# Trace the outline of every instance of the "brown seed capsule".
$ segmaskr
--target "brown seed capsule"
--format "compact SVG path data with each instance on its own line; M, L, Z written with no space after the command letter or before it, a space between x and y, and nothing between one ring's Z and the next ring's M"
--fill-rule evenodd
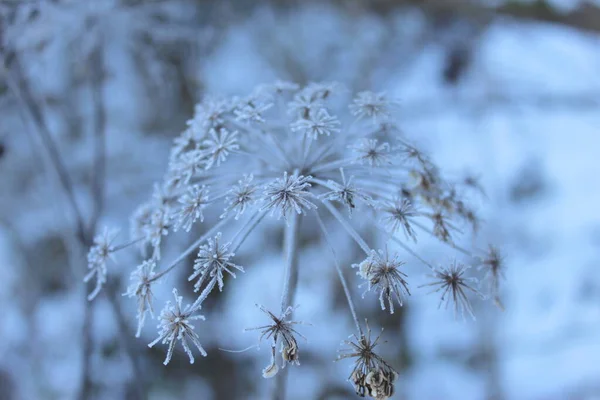
M295 342L290 342L290 343L283 347L282 353L282 357L285 362L299 364L299 360L298 347L296 342L294 341Z

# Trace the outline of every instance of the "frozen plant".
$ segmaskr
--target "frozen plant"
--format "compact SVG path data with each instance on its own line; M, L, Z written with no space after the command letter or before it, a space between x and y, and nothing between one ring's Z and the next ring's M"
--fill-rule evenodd
M263 370L263 377L284 379L281 370L286 364L298 365L299 351L291 301L295 295L300 247L299 226L309 229L314 225L333 256L330 260L340 279L356 329L355 340L346 343L352 348L340 358L356 358L350 379L360 396L384 399L392 396L397 373L374 349L379 338L372 341L370 329L363 333L343 270L351 265L340 265L329 230L344 229L365 256L356 260L361 283L378 294L380 307L394 313L395 302L399 307L409 299L411 276L407 275L406 263L415 262L434 272L436 290L458 310L471 311L469 293L479 294L464 265L454 262L447 268L437 269L414 248L417 238L428 235L477 262L490 273L494 297L498 295L498 279L502 270L497 253L471 252L458 246L456 239L476 219L467 199L459 196L464 181L445 180L437 166L402 135L395 119L397 103L380 93L362 92L350 100L340 84L310 84L303 88L292 83L278 82L273 85L261 86L248 96L222 99L208 98L196 106L195 114L183 132L175 139L164 179L157 184L154 196L133 214L132 243L139 243L146 260L132 275L133 283L127 294L138 301L138 336L147 313L152 314L152 285L178 267L184 268L198 296L189 308L181 310L181 298L175 294L176 304L169 304L162 313L159 337L168 347L165 365L171 359L175 342L179 340L193 362L189 340L204 354L198 341L203 331L196 332L189 322L214 288L225 291L225 281L244 271L235 258L236 252L267 217L284 228L283 284L280 311L272 312L260 307L273 323L258 328L271 343L271 363ZM170 235L189 235L199 225L204 233L171 263L163 264L160 252ZM192 253L198 254L192 267L182 262ZM383 141L381 137L394 137L393 142ZM278 348L282 355L281 360L275 357Z

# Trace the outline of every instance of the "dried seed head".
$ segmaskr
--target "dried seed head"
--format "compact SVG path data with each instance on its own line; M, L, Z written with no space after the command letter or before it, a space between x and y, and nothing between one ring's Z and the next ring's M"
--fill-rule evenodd
M466 277L465 274L470 267L454 261L447 267L442 267L433 274L434 281L420 287L430 286L439 287L432 292L442 292L439 307L445 302L447 308L450 303L453 303L455 317L460 313L463 318L466 311L475 320L475 316L466 292L467 290L483 299L484 297L479 291L472 286L477 283L477 279L472 277Z
M283 178L278 178L266 186L264 194L265 198L268 203L261 210L271 210L271 216L278 210L279 218L284 217L285 219L290 212L295 212L301 214L308 210L317 208L314 204L306 198L311 195L307 190L311 185L308 181L313 177L307 176L288 175L285 170Z
M353 385L357 394L361 397L369 396L378 400L383 400L392 396L394 392L394 383L398 375L396 371L382 358L374 352L381 335L371 342L371 331L367 322L367 334L361 334L360 338L353 334L355 341L349 340L343 342L350 347L341 350L337 360L349 358L354 358L354 366L349 378Z
M385 214L382 221L385 222L392 233L396 233L401 228L407 238L412 238L416 243L416 234L411 224L411 220L419 214L410 200L405 198L398 198L392 203L385 204L382 208L382 210Z
M180 207L173 215L173 217L176 221L174 225L174 232L182 228L187 232L189 232L194 222L199 219L202 223L204 220L203 210L207 205L209 200L208 195L209 190L206 186L194 185L189 187L186 193L181 196L178 200Z
M368 285L368 292L373 288L379 291L379 299L382 310L386 309L384 300L387 300L390 312L394 314L394 298L402 307L403 303L403 297L410 295L407 282L405 279L407 275L400 271L400 267L406 264L398 259L398 255L390 256L386 248L385 254L381 249L378 253L374 251L361 263L353 266L359 269L357 273L367 281Z
M329 200L343 202L348 208L349 213L351 217L353 211L356 207L356 199L360 199L366 203L371 205L372 200L369 196L365 194L359 189L354 186L352 182L354 177L352 176L347 180L346 180L343 168L340 169L342 180L341 184L332 180L328 180L327 183L331 191L330 191L319 196L319 198Z
M190 363L194 364L194 357L189 345L188 341L192 342L204 357L207 353L199 342L199 337L190 321L195 320L205 320L204 316L200 315L193 315L199 308L189 305L182 309L182 297L178 295L177 289L173 289L173 294L175 299L175 303L167 302L160 316L160 323L158 326L159 332L159 336L147 346L152 347L160 341L164 344L168 344L167 354L163 364L167 365L170 361L172 357L176 341L180 341L183 348L189 358Z
M275 358L275 350L277 347L277 343L280 339L281 343L282 366L284 369L287 363L299 365L299 350L295 334L306 340L306 338L296 331L293 326L299 324L304 324L300 321L289 321L288 318L292 313L295 308L288 307L284 313L279 317L269 311L264 307L257 304L256 306L272 320L273 324L258 327L245 329L245 331L260 330L261 334L258 341L260 341L264 338L271 340L271 362L263 371L263 377L268 378L273 376L277 373L278 369Z
M128 288L126 293L122 294L125 296L137 298L138 306L137 315L138 325L135 337L140 337L147 313L149 313L154 317L154 312L152 303L153 295L151 288L152 281L155 276L154 269L156 266L156 260L152 259L145 261L140 265L131 274L130 279L132 282Z

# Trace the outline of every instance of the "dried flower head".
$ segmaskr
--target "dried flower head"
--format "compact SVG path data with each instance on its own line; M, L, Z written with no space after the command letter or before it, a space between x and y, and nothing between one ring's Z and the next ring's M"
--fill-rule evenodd
M190 231L193 224L198 218L202 223L204 220L204 216L202 211L207 205L209 200L208 195L208 188L203 185L194 185L189 187L186 193L179 198L180 208L172 215L176 222L174 226L174 231L183 228L186 232Z
M218 129L210 129L208 137L202 141L202 148L204 152L204 157L206 158L205 169L208 169L216 165L217 167L226 160L230 153L239 149L238 138L238 131L230 131L222 127Z
M325 108L321 108L316 111L309 112L307 117L299 119L291 125L291 130L295 132L297 131L302 133L305 135L310 137L315 140L321 135L326 135L328 136L332 133L339 132L340 121L335 116L331 116Z
M436 271L433 277L436 280L423 286L438 286L433 292L442 292L439 306L445 303L447 308L450 303L453 303L455 318L460 313L463 318L466 311L475 320L475 316L467 295L467 290L483 299L484 297L473 285L477 283L477 279L472 277L466 277L465 274L470 267L459 263L453 260L449 267L442 267Z
M252 173L248 175L244 174L243 179L239 180L233 188L229 190L226 199L227 206L224 210L224 212L221 216L222 219L230 212L235 211L235 219L238 220L240 216L244 214L245 210L256 202L256 193L258 189L256 185L253 183L254 177Z
M413 204L409 199L403 198L398 198L392 203L385 204L380 208L384 214L383 220L386 224L392 233L396 233L401 228L402 228L407 239L412 238L416 243L416 234L411 224L411 219L419 215Z
M356 161L362 164L366 164L372 167L379 167L385 164L390 164L390 147L388 143L381 143L376 139L362 139L360 142L351 148L357 153Z
M84 278L84 282L89 282L95 275L95 287L91 293L87 297L89 301L93 300L100 292L107 279L107 263L109 259L115 262L113 254L115 250L113 244L114 241L119 231L111 230L105 228L102 234L97 235L94 239L94 245L90 248L87 257L89 273Z
M131 274L130 279L132 282L124 295L130 297L136 297L138 304L138 309L137 313L138 325L135 337L140 337L147 313L149 313L154 317L154 312L152 302L153 298L153 294L151 289L151 285L156 275L154 272L156 265L156 259L151 259L145 261L136 268Z
M262 208L266 210L271 210L271 215L278 211L279 218L282 217L286 218L290 211L299 214L317 207L306 198L312 195L307 189L312 186L308 181L313 177L307 176L288 175L287 171L284 171L284 176L274 181L265 187L264 196L268 203Z
M497 305L501 308L503 308L503 306L499 296L500 285L500 281L505 278L505 269L504 258L496 246L489 245L486 255L480 259L480 265L478 269L486 271L484 279L489 282L489 289L491 294L494 298Z
M273 323L268 325L252 328L245 329L245 331L261 330L260 342L263 338L271 340L271 362L263 371L263 377L268 378L273 377L279 369L276 363L275 356L278 340L281 344L280 350L282 357L282 368L285 368L286 364L293 364L300 365L298 344L295 335L296 335L306 340L307 339L294 329L294 325L303 324L303 322L297 321L290 321L289 318L294 311L294 307L289 307L278 317L263 306L257 304L256 306L263 312L269 316Z
M361 333L359 337L352 335L355 340L346 340L343 343L350 347L341 350L337 360L341 360L351 358L355 359L353 368L351 373L349 379L353 384L357 395L364 397L367 395L378 400L384 400L390 398L394 393L394 383L398 375L396 371L381 357L374 351L379 341L381 334L371 342L371 330L367 324L367 331L366 335Z
M356 199L360 199L368 204L372 204L372 199L366 194L352 183L354 176L351 176L347 181L342 167L340 170L342 181L341 184L331 179L326 182L326 186L332 190L319 196L322 199L337 201L341 202L347 206L350 215L352 215L352 211L356 208Z
M194 291L198 292L206 283L205 292L199 298L205 298L212 289L218 284L219 291L222 291L224 286L224 271L235 279L234 269L244 272L243 267L237 265L230 261L235 255L234 253L229 251L230 243L220 243L222 234L219 232L213 239L209 239L207 244L201 246L199 250L197 258L194 263L194 271L187 280L191 281L199 277L198 281L194 285Z
M398 255L391 256L387 250L385 251L379 250L379 253L372 251L370 255L359 264L354 264L353 267L358 268L358 274L368 282L368 292L373 288L379 291L379 298L382 311L386 309L384 299L388 302L390 313L394 314L394 297L401 307L403 304L403 297L410 295L407 281L404 279L408 276L399 269L406 263L399 260Z
M360 119L369 118L373 119L374 121L379 120L384 120L389 118L394 110L397 106L396 103L387 99L384 93L376 93L368 91L359 92L350 108L353 115Z
M152 347L160 341L164 344L168 344L167 354L163 364L167 365L170 361L172 357L176 341L180 341L183 348L189 358L190 363L194 364L194 357L188 342L191 342L200 352L202 356L207 356L206 352L200 343L198 334L194 330L194 326L189 322L195 320L205 320L205 317L201 315L193 315L199 308L189 305L182 309L182 297L178 295L177 289L173 289L173 293L175 300L174 304L168 301L163 309L159 318L161 323L158 326L159 332L159 336L147 346Z

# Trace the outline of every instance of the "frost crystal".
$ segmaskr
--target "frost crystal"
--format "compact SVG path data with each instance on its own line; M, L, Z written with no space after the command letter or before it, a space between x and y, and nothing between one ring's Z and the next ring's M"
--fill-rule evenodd
M193 315L199 308L188 305L182 311L182 297L178 295L177 289L173 289L173 294L175 299L175 303L167 302L159 317L160 323L158 326L159 332L159 336L147 346L152 347L159 342L168 345L167 355L163 363L165 366L169 363L172 357L176 341L180 341L183 348L189 358L190 363L194 364L194 357L188 342L191 342L200 352L202 356L207 356L206 352L200 343L198 334L194 330L194 326L189 322L195 320L205 320L204 316L200 315Z

